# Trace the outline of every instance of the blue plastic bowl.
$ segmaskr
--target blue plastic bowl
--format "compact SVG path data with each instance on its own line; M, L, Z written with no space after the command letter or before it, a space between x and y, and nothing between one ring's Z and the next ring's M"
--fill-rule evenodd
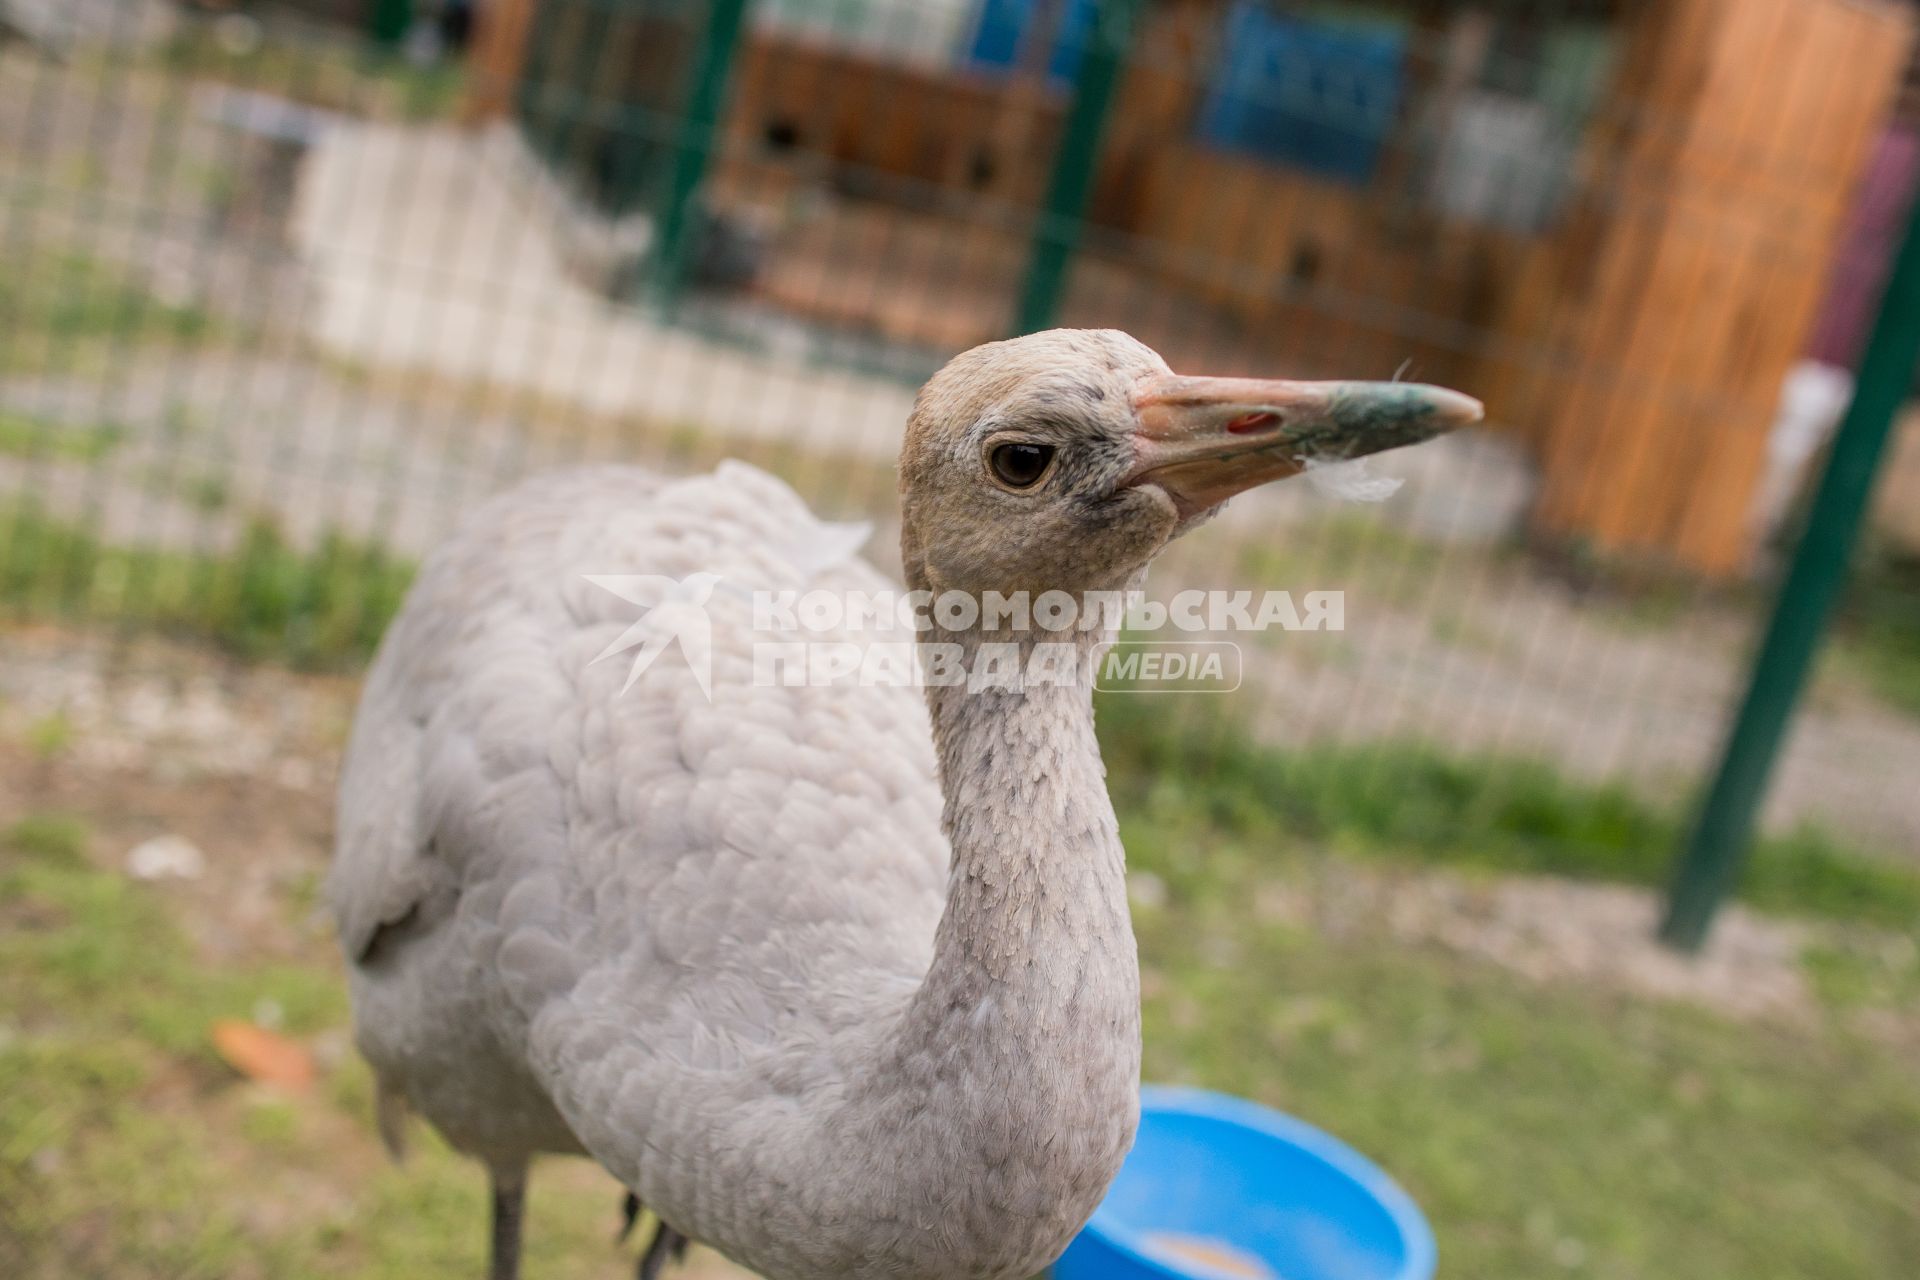
M1288 1116L1243 1100L1198 1090L1150 1087L1143 1090L1139 1139L1106 1198L1052 1271L1054 1280L1223 1280L1253 1273L1265 1280L1432 1280L1437 1256L1431 1230L1414 1202L1373 1163L1330 1136ZM1219 1268L1196 1260L1195 1244L1240 1263Z

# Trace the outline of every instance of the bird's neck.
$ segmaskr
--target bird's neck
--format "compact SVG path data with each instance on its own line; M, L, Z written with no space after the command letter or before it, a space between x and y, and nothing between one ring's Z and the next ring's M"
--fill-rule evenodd
M1090 997L1124 1005L1129 1015L1113 1034L1137 1038L1137 964L1126 895L1124 858L1095 731L1089 682L1079 678L1009 689L937 683L929 688L931 719L945 803L943 825L953 853L946 908L937 932L933 964L918 1002L925 1017L959 1004L1019 1002L1005 1030L1038 1046L1079 1027ZM986 644L1004 645L1000 658L1025 668L1033 643L1012 637L936 634L935 643L957 643L968 656L962 665L978 678ZM1083 669L1096 637L1044 635L1044 642L1073 644Z
M1136 1121L1140 1047L1138 967L1126 896L1124 857L1096 739L1087 680L1016 689L931 688L929 698L952 856L948 893L929 971L896 1025L884 1075L885 1108L903 1127L900 1136L922 1144L922 1166L942 1170L937 1192L954 1204L949 1229L1005 1233L1008 1266L1047 1261L1091 1213L1132 1141ZM933 643L959 643L976 671L982 644L1011 642L1023 658L1031 647L1018 638L934 633ZM1096 636L1067 636L1086 659Z

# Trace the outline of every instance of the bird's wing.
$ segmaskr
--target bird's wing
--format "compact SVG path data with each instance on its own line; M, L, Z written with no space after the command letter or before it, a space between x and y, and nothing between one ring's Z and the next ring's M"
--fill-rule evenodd
M382 934L407 922L444 872L432 860L429 836L419 807L422 725L399 707L396 714L366 714L376 702L390 699L391 690L363 694L362 711L343 770L336 824L336 851L327 882L342 948L350 959L361 963L373 958Z
M946 858L924 704L912 688L768 686L754 683L754 592L887 590L889 584L853 556L853 532L816 521L783 483L740 466L666 485L608 469L543 478L491 504L428 563L374 666L349 754L331 895L349 953L380 944L382 925L439 927L460 942L433 960L545 1086L581 1140L608 1162L610 1090L686 1091L690 1081L773 1053L798 1072L831 1070L806 1055L861 1012L846 997L911 986L925 970L944 889ZM650 609L589 579L628 581L641 574L675 581ZM657 612L669 644L642 625L638 644L599 660L608 648ZM626 1050L618 1072L595 1071L611 1036ZM687 660L704 649L713 667L705 689ZM406 1005L415 1019L439 997L427 992ZM652 660L631 682L633 658L646 651ZM912 649L910 632L887 641Z
M429 557L371 665L343 766L336 825L336 850L327 885L344 951L360 960L379 947L383 931L416 922L422 910L448 907L471 873L474 853L508 844L508 834L535 841L556 833L554 781L546 759L545 736L569 691L546 638L552 607L542 599L558 582L550 567L543 577L537 558L556 544L588 495L642 504L660 485L652 475L632 468L555 474L485 504L460 532Z

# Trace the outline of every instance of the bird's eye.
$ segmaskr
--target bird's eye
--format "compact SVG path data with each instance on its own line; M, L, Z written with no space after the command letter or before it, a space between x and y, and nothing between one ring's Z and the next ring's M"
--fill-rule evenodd
M1010 443L998 446L991 452L990 463L995 474L1004 484L1016 489L1032 488L1046 473L1056 452L1052 446L1024 443Z

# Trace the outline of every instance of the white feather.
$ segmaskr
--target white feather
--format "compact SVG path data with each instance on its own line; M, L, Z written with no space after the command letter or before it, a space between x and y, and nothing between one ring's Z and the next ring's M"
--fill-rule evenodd
M1397 493L1404 483L1403 479L1373 474L1368 458L1348 460L1321 460L1308 457L1303 459L1305 476L1317 492L1341 500L1365 503L1383 502Z

